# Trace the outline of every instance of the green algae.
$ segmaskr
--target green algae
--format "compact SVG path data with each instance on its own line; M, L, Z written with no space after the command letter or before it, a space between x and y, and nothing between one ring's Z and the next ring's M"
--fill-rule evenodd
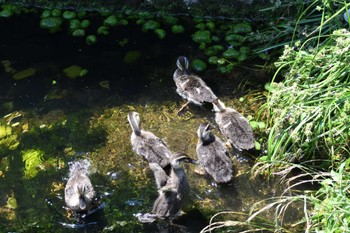
M38 174L41 169L40 166L42 165L44 152L40 150L36 149L29 149L21 152L23 161L25 163L24 172L24 177L25 179L29 179L33 178Z

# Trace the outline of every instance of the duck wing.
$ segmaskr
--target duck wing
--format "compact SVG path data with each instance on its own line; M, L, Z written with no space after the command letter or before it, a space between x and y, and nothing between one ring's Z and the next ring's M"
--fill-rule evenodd
M217 99L216 95L213 92L202 79L198 77L193 75L189 75L186 80L182 82L179 88L183 90L187 97L187 99L195 103L196 104L200 105L204 102L212 102Z
M159 164L162 168L166 167L170 162L169 159L172 153L171 152L168 148L164 141L149 132L143 132L141 137L138 141L134 143L133 148L136 152L137 153L145 158L150 163L155 163Z
M215 120L219 127L223 135L225 135L233 146L234 146L239 150L245 149L246 150L250 149L254 147L255 141L253 131L248 121L245 117L235 110L231 108L228 108L224 111L216 113Z

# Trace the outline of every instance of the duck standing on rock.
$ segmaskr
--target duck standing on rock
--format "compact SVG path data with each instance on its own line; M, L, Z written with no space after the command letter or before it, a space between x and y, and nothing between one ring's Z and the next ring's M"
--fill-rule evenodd
M127 117L130 125L132 129L131 140L132 147L134 151L138 154L142 156L150 163L154 163L158 164L163 168L169 165L172 152L168 148L164 141L159 138L152 133L144 130L140 129L140 118L139 113L135 112L130 112Z
M182 97L188 101L184 104L178 112L179 116L184 109L191 102L198 105L202 105L205 102L211 103L216 100L217 100L217 96L213 92L207 85L198 75L190 74L189 69L189 62L187 58L181 55L177 60L176 64L178 68L174 71L173 78L175 83L177 87L176 92Z
M174 153L171 159L171 170L169 175L167 176L165 171L163 172L154 173L157 184L161 184L158 190L159 195L154 203L152 213L158 218L162 218L173 219L177 217L180 211L188 199L190 188L185 171L181 166L182 162L197 164L197 161L192 159L183 153ZM164 177L167 177L164 183Z
M68 208L76 212L89 211L94 204L95 192L91 182L88 176L89 172L90 163L86 160L77 161L73 162L70 166L69 178L66 185L65 190L65 201Z
M247 119L241 114L234 109L229 107L225 107L224 103L219 100L213 102L214 111L216 112L215 116L215 120L219 127L221 132L229 141L233 146L239 150L248 150L253 148L255 144L255 140L254 138L253 131Z
M205 170L216 182L221 183L225 183L230 181L232 177L232 162L228 156L228 152L224 142L219 138L214 135L210 130L210 125L205 123L201 123L199 127L197 132L198 136L198 141L196 149L199 163Z

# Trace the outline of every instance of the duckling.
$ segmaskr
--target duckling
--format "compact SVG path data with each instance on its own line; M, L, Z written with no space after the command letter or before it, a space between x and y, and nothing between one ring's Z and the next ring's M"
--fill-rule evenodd
M130 112L127 117L130 125L132 129L131 140L132 147L134 151L138 154L142 156L150 163L157 163L163 168L170 164L170 158L172 154L165 142L150 132L140 129L140 118L139 113L135 112Z
M76 212L89 211L94 204L95 192L91 182L88 176L88 171L90 164L86 159L81 161L77 161L71 164L70 167L69 178L66 185L65 190L65 202L68 208Z
M224 103L219 100L213 102L214 111L216 112L215 116L215 120L219 127L221 132L229 141L234 147L241 151L242 149L247 150L254 148L255 141L252 129L247 119L242 115L234 109L229 107L225 107Z
M184 204L185 204L188 198L190 187L184 169L179 165L183 162L192 163L196 164L198 162L192 159L183 153L174 153L171 159L171 169L170 174L167 178L166 182L158 191L159 195L154 204L152 212L154 214L159 218L164 218L173 219L177 217ZM158 178L155 172L156 180L163 180L166 174L165 171L157 174L162 174ZM160 182L156 182L159 184Z
M191 102L198 105L202 105L205 101L211 103L217 99L217 96L213 92L207 85L199 76L189 73L189 62L187 58L181 55L177 60L176 64L178 68L175 71L173 75L173 79L177 87L176 92L182 97L188 101L181 107L181 108L178 112L178 116L182 112L187 105Z
M232 176L232 163L228 156L228 152L224 142L219 138L214 135L210 130L210 125L205 123L201 123L197 131L198 141L196 149L199 162L208 174L213 177L214 180L219 183L225 183L231 180Z

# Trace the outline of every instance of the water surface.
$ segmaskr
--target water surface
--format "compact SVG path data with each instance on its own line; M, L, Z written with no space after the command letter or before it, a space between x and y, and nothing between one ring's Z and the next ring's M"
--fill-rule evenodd
M247 213L253 204L263 199L275 196L279 191L274 183L261 177L252 178L250 168L260 151L240 152L230 149L230 157L234 164L234 178L229 184L217 185L209 178L195 172L196 167L189 165L185 166L191 188L191 202L184 210L185 214L171 225L166 221L158 221L152 224L139 224L134 214L150 212L157 193L154 180L145 161L132 151L130 143L131 130L126 117L129 111L140 112L142 129L148 130L165 140L172 151L181 151L196 159L197 129L200 123L209 122L215 127L214 116L211 105L198 106L190 105L188 111L181 117L177 116L177 111L185 101L176 94L172 76L178 55L194 56L191 43L186 36L174 36L162 42L140 31L122 32L133 42L124 47L117 46L111 37L90 48L79 39L68 36L63 32L52 34L38 27L38 18L32 15L0 20L2 33L1 56L3 66L0 70L1 126L11 125L11 135L17 135L18 146L14 149L1 149L0 159L0 229L6 232L140 232L198 232L208 224L211 216L220 211L233 211ZM83 158L92 161L91 178L101 202L107 204L104 209L88 217L83 225L74 225L77 229L69 229L75 222L64 208L63 192L68 172L68 162ZM235 108L247 117L254 118L260 103L253 91L260 90L262 82L255 81L257 76L242 68L229 75L221 75L209 68L202 76L215 92L227 105ZM76 64L88 70L87 76L70 79L64 75L63 69ZM35 75L16 81L6 67L19 72L33 67L36 71ZM127 51L141 51L142 57L132 64L126 64L123 59ZM216 135L222 137L217 128L213 130ZM259 141L259 132L255 132Z

